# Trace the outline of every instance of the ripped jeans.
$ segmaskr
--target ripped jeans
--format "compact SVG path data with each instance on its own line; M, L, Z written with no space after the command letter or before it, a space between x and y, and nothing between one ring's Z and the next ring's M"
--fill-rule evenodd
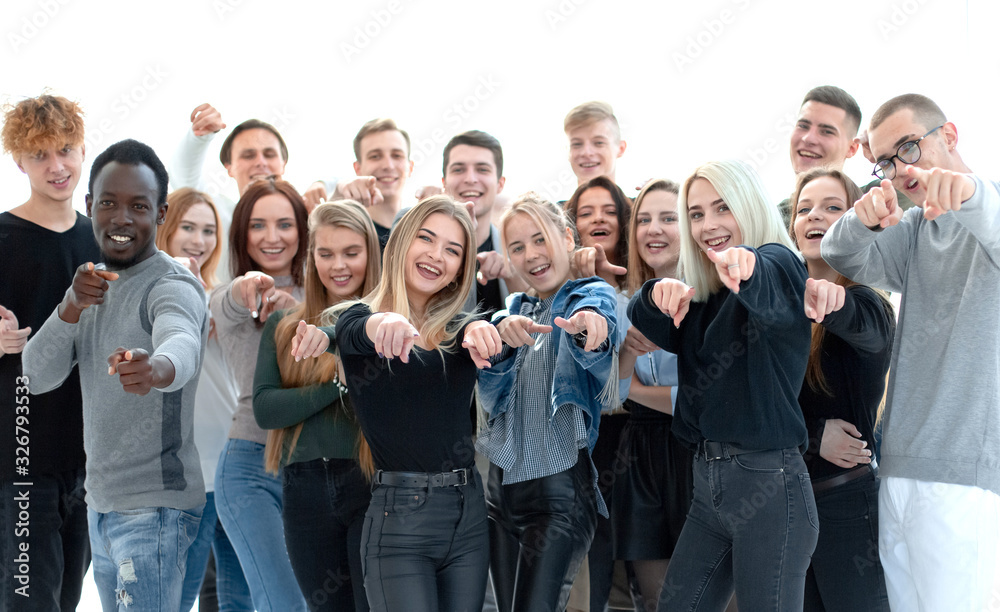
M94 576L104 612L140 610L179 610L188 550L198 532L204 505L186 510L159 507L143 508L118 512L100 513L88 508L89 528L92 552Z

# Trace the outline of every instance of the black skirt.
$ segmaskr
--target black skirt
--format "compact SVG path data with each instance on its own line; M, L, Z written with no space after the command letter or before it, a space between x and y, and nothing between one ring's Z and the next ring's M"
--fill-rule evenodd
M693 454L671 432L672 416L651 409L628 400L626 406L630 412L630 417L621 435L618 457L624 464L614 483L611 514L613 525L615 558L625 560L646 560L667 559L671 557L689 509L693 494L692 468Z

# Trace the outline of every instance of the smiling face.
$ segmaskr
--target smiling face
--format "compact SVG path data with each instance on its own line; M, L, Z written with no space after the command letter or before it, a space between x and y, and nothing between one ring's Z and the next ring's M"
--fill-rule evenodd
M850 206L844 186L835 178L828 176L822 176L811 181L802 188L794 212L793 228L796 242L807 262L820 260L820 244L824 235L831 225L845 213Z
M570 146L569 157L572 169L580 184L599 176L607 176L614 181L616 160L623 155L627 144L617 138L610 119L603 119L570 130L567 134Z
M699 178L691 183L687 197L687 212L692 238L704 252L710 248L719 251L742 244L742 235L735 217L727 204L722 200L717 191L707 179Z
M576 227L583 247L591 247L601 245L609 258L614 258L616 245L619 239L619 228L616 205L609 191L599 187L594 187L582 193L579 199L576 212Z
M566 282L570 274L570 255L574 247L572 232L568 230L560 237L553 226L548 229L556 244L550 244L541 228L531 215L520 213L512 216L506 223L504 234L506 242L506 249L513 268L542 299L550 297Z
M157 206L159 190L156 176L152 169L144 165L128 165L112 161L105 165L94 180L93 194L88 194L86 198L87 215L92 217L95 238L109 269L122 269L130 267L146 259L156 253L155 238L157 225L163 223L167 208L166 204Z
M194 257L200 269L215 249L218 242L216 219L213 209L207 204L202 202L191 205L184 214L176 230L167 242L167 253L174 257Z
M678 263L680 248L680 237L678 221L678 195L665 190L649 191L644 197L637 213L635 242L641 259L654 270L656 277L663 278L672 276Z
M50 149L22 154L16 158L17 165L28 177L33 197L40 197L53 202L65 202L70 200L81 176L84 153L84 145L73 146L68 144L60 149Z
M834 106L811 100L802 105L790 141L790 158L795 173L799 174L815 167L827 167L840 170L847 159L855 154L858 147L847 125L848 119L846 111Z
M285 161L281 155L280 143L277 137L269 130L262 128L251 128L241 132L234 138L232 143L230 163L225 166L230 176L236 180L240 194L244 193L247 186L255 180L273 177L280 179L284 173Z
M466 248L465 232L461 224L451 216L440 212L429 215L421 225L413 242L407 251L404 261L404 277L407 295L411 305L420 312L424 310L428 300L456 279L464 264L464 255Z
M321 282L326 289L330 305L346 300L358 297L366 277L368 258L365 238L353 230L340 226L325 225L315 229L313 256L317 273Z
M254 204L248 228L248 252L251 258L264 273L273 276L291 275L291 266L298 249L298 234L294 211L291 202L279 192L261 196Z
M477 219L489 218L497 196L502 190L505 181L504 177L498 177L494 154L491 149L461 144L453 147L450 151L445 175L442 180L445 193L459 202L474 202L474 214Z
M398 201L407 179L412 174L413 164L408 158L408 150L406 140L398 130L385 130L371 133L363 137L360 143L361 158L353 163L357 176L375 176L376 184L385 199L392 202Z

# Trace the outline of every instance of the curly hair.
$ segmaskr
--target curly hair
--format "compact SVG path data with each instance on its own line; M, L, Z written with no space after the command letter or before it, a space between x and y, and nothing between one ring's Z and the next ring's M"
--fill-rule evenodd
M23 154L68 146L76 147L84 144L84 130L83 111L78 104L63 97L44 94L36 98L30 98L4 108L4 126L0 135L4 151L18 157Z

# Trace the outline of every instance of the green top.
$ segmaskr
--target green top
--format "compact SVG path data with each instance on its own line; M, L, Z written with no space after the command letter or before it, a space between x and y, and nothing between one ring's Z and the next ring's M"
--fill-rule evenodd
M287 437L281 465L309 461L320 458L356 459L358 426L353 417L348 397L334 381L295 388L284 388L282 382L276 354L275 330L286 311L281 311L268 317L261 338L254 381L253 412L258 425L264 429L275 429L293 426L305 422L292 456L284 459L292 436Z

